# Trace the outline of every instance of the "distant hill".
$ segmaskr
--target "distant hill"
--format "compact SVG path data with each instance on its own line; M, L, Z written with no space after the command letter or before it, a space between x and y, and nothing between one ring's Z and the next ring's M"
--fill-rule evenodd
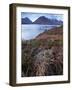
M22 20L21 23L24 24L32 24L32 21L28 18L27 17L25 18L20 19Z
M63 23L60 19L60 21L56 19L45 18L47 17L44 16L42 16L40 17L33 22L27 17L21 19L21 23L24 24L42 24L45 25L43 24L48 25L63 25Z
M40 17L32 23L35 24L42 24L55 25L62 25L64 23L61 21L56 20L58 19L52 19L44 17L46 16L42 16Z
M46 31L38 35L35 39L40 40L46 39L44 40L48 39L46 40L62 40L63 38L63 26L59 27L56 27L50 30L46 30Z

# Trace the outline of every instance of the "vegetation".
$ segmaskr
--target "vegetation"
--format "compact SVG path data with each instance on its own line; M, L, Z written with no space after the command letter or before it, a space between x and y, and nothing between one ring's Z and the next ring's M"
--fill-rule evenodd
M62 75L63 73L63 57L62 59L63 55L62 47L63 45L63 41L61 40L57 40L53 41L49 40L37 40L36 39L32 40L22 41L22 77L32 76L36 76L49 75Z
M42 33L35 38L36 39L30 40L22 41L22 71L21 75L22 74L21 76L23 77L38 76L42 76L57 75L62 75L63 73L63 26L59 27L55 27L54 29L47 31L46 31L43 33Z

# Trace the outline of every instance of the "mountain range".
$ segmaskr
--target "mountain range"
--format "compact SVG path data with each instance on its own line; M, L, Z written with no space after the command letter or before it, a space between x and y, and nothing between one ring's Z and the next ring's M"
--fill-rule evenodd
M51 19L44 16L42 16L40 17L33 22L27 17L23 18L22 17L21 23L24 24L35 24L48 25L62 25L63 23L63 21L55 19Z

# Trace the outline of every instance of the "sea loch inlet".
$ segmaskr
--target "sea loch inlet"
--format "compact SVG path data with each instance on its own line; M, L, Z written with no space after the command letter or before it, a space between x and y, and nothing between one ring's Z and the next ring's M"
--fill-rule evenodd
M22 40L26 40L33 39L39 34L45 32L43 31L49 30L55 27L59 27L61 25L44 25L32 24L27 25L29 24L25 25L23 25L21 26L22 30Z

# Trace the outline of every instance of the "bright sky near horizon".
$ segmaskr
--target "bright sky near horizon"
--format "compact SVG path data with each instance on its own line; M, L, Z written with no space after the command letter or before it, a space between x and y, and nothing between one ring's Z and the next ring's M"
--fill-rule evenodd
M41 16L44 16L48 18L60 20L63 20L63 14L57 14L45 13L33 13L29 12L31 13L27 12L21 12L21 18L23 18L27 17L33 22L34 21Z

